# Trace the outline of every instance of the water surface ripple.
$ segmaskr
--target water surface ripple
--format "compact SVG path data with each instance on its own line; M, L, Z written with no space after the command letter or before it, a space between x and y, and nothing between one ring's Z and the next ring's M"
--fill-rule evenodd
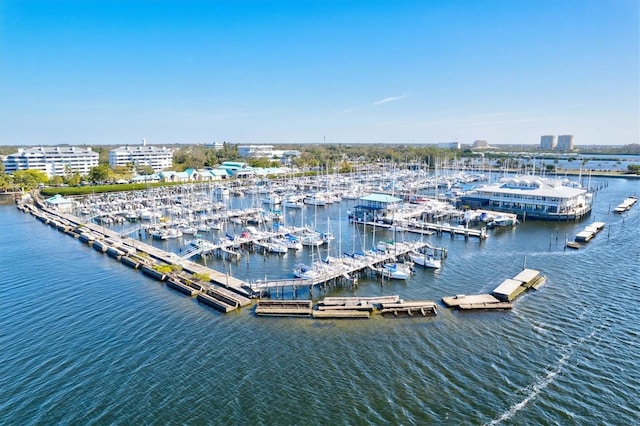
M0 424L581 424L638 424L640 420L640 310L639 241L640 205L621 216L607 211L638 189L636 181L613 179L597 194L593 215L583 223L522 222L515 230L492 232L487 242L431 236L432 243L449 247L449 256L439 272L420 270L408 282L386 283L364 278L357 289L333 288L329 295L399 294L406 299L431 299L439 302L441 296L489 292L504 279L514 276L523 265L540 270L549 278L544 286L519 298L512 312L456 312L440 307L437 318L391 319L375 317L367 321L323 321L253 317L250 308L226 316L183 296L9 206L0 206ZM288 276L292 264L310 258L304 253L284 257L252 255L236 265L208 259L208 265L246 278ZM564 250L563 243L592 220L607 222L605 230L580 251ZM340 227L345 247L361 237L348 222L335 220L348 204L317 211L318 224L330 213L332 226Z

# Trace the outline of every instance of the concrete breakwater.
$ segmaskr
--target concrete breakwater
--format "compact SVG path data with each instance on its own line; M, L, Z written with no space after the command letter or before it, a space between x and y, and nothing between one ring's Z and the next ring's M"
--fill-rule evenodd
M250 304L250 293L242 287L245 283L232 277L224 277L224 282L230 284L221 290L219 282L224 274L189 261L176 259L172 253L168 253L147 244L127 238L122 238L114 232L91 224L83 224L75 217L50 210L43 206L39 206L35 204L18 204L19 209L34 216L38 220L67 234L90 246L99 252L104 253L133 269L138 269L146 275L159 281L167 282L168 287L192 297L203 296L206 304L226 313ZM201 281L208 276L209 282Z

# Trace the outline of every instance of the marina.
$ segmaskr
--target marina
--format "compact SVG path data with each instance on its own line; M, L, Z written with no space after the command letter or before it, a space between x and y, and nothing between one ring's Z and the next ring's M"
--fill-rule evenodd
M424 219L442 216L432 209L437 206L450 217L463 214L452 214L451 206L423 197L407 205L391 195L375 194L360 198L354 212L347 213L351 226L372 230L371 249L365 249L364 240L360 251L331 254L329 246L335 237L331 229L321 232L317 230L317 221L319 193L308 199L309 206L295 204L294 211L304 213L305 207L313 210L314 228L306 226L302 217L299 227L288 226L284 221L287 213L259 208L227 209L224 202L214 200L221 195L217 188L207 197L191 189L172 191L172 195L155 192L143 202L124 194L109 194L102 203L94 197L90 205L81 201L74 210L71 202L60 196L18 205L18 207L128 266L152 278L166 283L168 287L217 310L226 313L251 305L251 298L261 298L254 311L257 316L302 316L305 311L294 300L291 304L283 300L285 293L296 299L301 288L313 297L315 287L322 291L333 286L356 288L361 278L372 274L380 279L383 286L385 281L410 279L414 272L414 265L439 270L448 250L423 240L424 236L448 234L453 236L487 238L487 226L471 229L468 224L471 217L494 223L496 214L482 209L471 215L466 214L466 226L428 222ZM286 254L294 241L293 251L309 245L311 262L294 264L293 278L268 278L240 279L230 273L213 269L192 260L212 256L237 262L250 251L256 250L264 254ZM321 302L307 316L320 319L368 318L374 310L373 304L360 304L351 300L341 304ZM436 316L437 310L434 302L407 302L396 300L376 303L375 309L383 315L404 316ZM151 242L174 239L180 240L184 233L193 237L176 253L159 248ZM279 204L281 198L291 201L308 198L300 196L276 197L272 186L267 191L257 190L255 194L271 194L269 205ZM218 230L225 234L212 242L200 234ZM394 239L375 241L376 230L393 234ZM234 235L229 232L229 222L242 226L242 234ZM144 224L128 227L127 222L152 221L159 218L160 225ZM194 215L196 211L206 212L214 210L225 212L216 216ZM396 235L417 234L421 239L397 240ZM280 298L272 303L262 300L264 296ZM154 211L179 217L171 220ZM516 218L513 214L508 223L515 226ZM322 201L333 199L330 195L323 194ZM149 236L149 241L142 241L143 232ZM322 254L320 248L327 244L326 254ZM73 210L89 218L72 215Z
M298 287L295 297L290 288L272 289L270 298L252 299L252 305L225 314L197 299L176 290L166 281L157 281L124 264L127 259L138 265L151 260L134 252L116 259L68 236L79 235L60 219L44 224L8 205L2 210L3 235L0 252L13 271L5 276L6 317L7 349L32 363L14 363L4 375L28 384L34 368L43 368L52 385L22 393L16 384L9 401L25 407L42 407L50 398L68 414L106 389L123 402L104 411L145 423L161 411L163 416L182 416L184 404L210 416L238 416L257 420L266 409L284 423L294 405L311 419L317 409L341 410L372 407L389 422L426 418L438 423L472 423L480 417L486 424L505 415L514 423L566 419L565 408L571 411L574 420L585 423L597 416L604 424L635 419L633 399L627 397L636 387L633 334L637 328L633 306L618 300L633 300L637 275L638 212L634 207L622 216L610 210L634 190L637 181L617 179L595 196L592 219L582 223L523 221L515 226L487 229L488 239L413 234L396 230L395 241L421 240L448 250L438 270L416 265L409 280L387 280L370 273L358 278L358 283L315 288L312 297L305 287ZM344 213L358 202L344 199L342 203L318 208L318 231L325 231L328 214L336 239L312 251L308 246L282 254L231 248L242 255L239 261L212 253L187 260L249 283L254 279L292 279L293 264L324 259L328 248L333 256L361 251L362 240L369 251L380 241L394 240L393 230L367 226L350 224ZM326 298L365 298L395 296L405 302L434 300L438 316L380 314L379 308L347 306L331 309L332 318L296 317L257 316L253 310L259 301L312 300L311 311L319 311ZM526 257L527 268L542 271L548 282L537 291L523 292L504 309L494 302L489 309L443 309L442 295L489 294L505 279L517 276ZM588 250L564 251L565 235L574 236L594 219L606 223L606 229L588 243ZM195 235L166 241L147 238L144 228L126 236L178 257ZM135 390L150 379L162 389L178 390L176 404L153 405L159 395ZM368 320L337 318L341 309L369 311ZM311 398L309 408L298 407L300 388L311 395L333 394L336 398ZM426 403L417 407L406 402L421 400L406 395L418 388ZM575 392L576 383L598 383L596 392L582 386L579 397ZM214 244L224 232L210 231L202 236ZM132 225L103 225L120 235ZM259 385L267 380L279 391L277 397ZM221 399L203 401L197 394L219 393ZM620 411L610 415L611 397L620 402ZM287 215L287 223L299 223L299 213ZM558 401L563 411L554 412L547 401ZM63 376L49 374L59 367L71 372ZM243 226L236 224L228 232L239 236ZM304 215L312 219L314 207L305 206ZM605 292L615 292L619 298L602 297ZM104 238L111 245L123 238ZM470 391L477 395L472 404L467 396ZM630 373L620 377L619 367ZM59 349L52 357L52 344Z
M490 229L517 229L517 214L483 209L459 211L454 208L454 202L445 202L423 196L412 196L401 198L382 192L356 197L344 215L341 205L337 212L347 218L350 230L344 233L342 217L329 214L329 204L341 204L341 197L327 188L339 186L338 182L315 185L290 181L289 185L267 182L254 186L254 196L243 198L252 187L222 191L220 186L180 187L146 193L93 195L76 201L57 196L46 200L35 199L18 207L130 267L166 284L170 288L218 311L228 313L253 304L252 299L260 299L253 311L256 316L306 316L320 319L369 318L372 313L397 316L434 316L438 313L434 302L394 300L374 304L350 301L343 303L320 302L308 313L294 301L306 296L312 300L333 288L357 288L362 280L376 279L382 288L396 281L410 282L416 267L438 271L443 265L449 249L429 242L429 237L441 238L445 234L467 240L472 237L482 241L488 238ZM461 309L511 309L513 300L528 288L536 288L541 279L537 271L525 269L521 274L504 282L489 295L441 297L444 305ZM239 277L231 272L231 265L238 265L258 253L263 257L276 256L285 260L289 252L296 255L301 252L308 260L292 264L292 275ZM596 222L587 227L568 247L587 242L604 227L604 223ZM303 203L275 209L284 200ZM331 219L338 222L338 240L330 224ZM308 197L299 192L301 187L313 191ZM345 250L345 238L352 241L352 250ZM208 258L223 268L208 266ZM397 184L397 176L388 178ZM229 198L233 191L237 198Z
M270 294L271 290L280 291L291 288L294 293L299 286L311 289L315 286L323 286L340 279L355 282L350 276L370 271L378 271L389 279L396 277L390 273L385 274L389 269L380 269L375 265L387 265L410 252L417 252L430 244L416 241L410 243L394 242L388 249L373 251L363 255L323 261L314 264L312 274L295 279L283 280L259 280L249 283L188 260L188 258L203 252L205 246L194 246L182 256L167 252L94 223L82 221L72 215L49 209L41 202L36 201L34 205L29 204L19 205L19 208L34 215L40 220L68 233L102 253L106 253L132 268L141 270L144 274L157 280L170 282L170 287L184 294L197 297L199 301L225 313L250 305L250 297L258 295ZM237 242L226 241L220 244L210 244L205 247L210 252L224 252ZM268 234L254 238L246 237L242 240L242 244L256 244L260 247L265 247L260 239L271 239L275 234ZM193 279L194 275L207 276L207 282L194 283ZM348 313L344 312L333 317L348 317ZM185 272L193 275L189 277L182 276ZM329 312L318 316L326 318ZM257 308L256 314L263 311Z

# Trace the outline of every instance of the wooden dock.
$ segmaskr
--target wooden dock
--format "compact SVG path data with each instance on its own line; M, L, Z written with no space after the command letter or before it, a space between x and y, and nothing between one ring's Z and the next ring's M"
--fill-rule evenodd
M510 309L514 306L510 303L501 303L500 300L489 294L468 295L460 294L461 295L441 297L443 302L447 307L466 310L473 309Z
M622 203L617 206L613 211L615 212L613 213L621 214L631 209L638 199L636 196L630 196L632 197L625 198Z
M594 222L587 226L586 226L584 230L577 233L575 237L573 242L566 242L566 247L578 249L584 246L588 242L594 238L605 226L605 222Z
M74 216L60 213L42 206L37 207L30 205L21 206L21 210L33 214L39 221L54 226L67 234L76 238L80 241L134 269L140 269L144 274L161 282L166 282L168 287L191 297L196 296L198 300L223 312L229 312L251 304L250 295L243 287L246 283L233 277L205 267L187 260L181 260L173 253L169 253L148 244L123 236L100 225L89 223L84 223ZM206 283L198 283L188 277L196 273L209 276L211 280ZM157 266L176 266L169 272Z
M260 300L256 305L254 313L259 316L277 316L300 317L311 317L313 309L312 300Z
M402 228L403 231L427 235L435 234L440 235L444 233L449 233L452 237L456 235L464 236L465 238L474 237L482 240L488 237L486 227L479 229L467 228L460 226L456 226L448 224L444 224L424 222L408 222L408 226ZM387 229L393 229L394 225L376 222L367 222L355 220L353 222L369 226Z
M491 294L468 295L463 294L452 296L442 297L443 303L448 307L464 310L485 309L510 309L514 306L510 303L527 290L532 288L537 289L544 283L545 278L539 271L531 269L524 269L514 277L510 279L506 279L494 289Z
M315 319L369 319L371 315L371 312L367 310L347 309L327 309L323 310L312 310L312 317Z
M300 278L272 280L258 280L248 284L248 288L254 292L261 292L265 290L291 288L295 290L300 287L307 287L311 288L338 279L352 279L352 277L362 272L373 268L377 265L385 263L394 262L396 258L404 256L411 251L415 250L419 250L427 246L428 243L416 241L407 243L395 242L395 249L385 252L371 252L359 258L348 258L334 259L331 263L325 264L318 263L318 274L313 278L306 279Z
M429 316L436 316L437 314L436 304L432 301L420 301L404 302L400 301L395 303L382 303L380 312L382 315L389 314L395 316L415 316L420 315L424 317Z

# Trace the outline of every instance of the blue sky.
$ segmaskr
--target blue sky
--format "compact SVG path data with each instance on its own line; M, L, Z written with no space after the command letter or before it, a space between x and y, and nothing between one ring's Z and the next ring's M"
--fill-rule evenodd
M96 1L62 1L0 0L0 145L62 144L135 144L145 137L150 144L215 142L256 143L413 143L486 140L491 144L538 144L542 134L573 134L576 145L640 143L640 4L637 0L329 1Z

